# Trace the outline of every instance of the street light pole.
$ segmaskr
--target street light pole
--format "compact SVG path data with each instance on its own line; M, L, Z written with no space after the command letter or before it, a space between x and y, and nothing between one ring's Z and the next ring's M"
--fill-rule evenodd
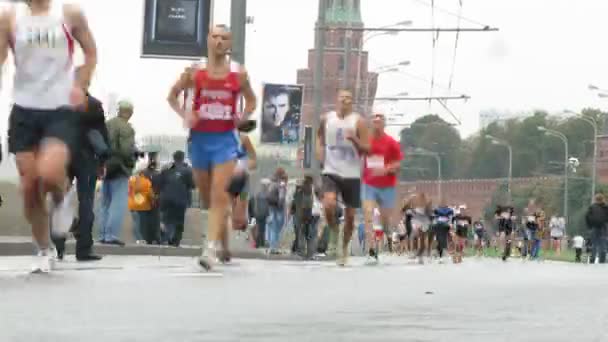
M539 125L538 130L545 133L545 134L553 136L558 138L562 140L564 144L564 153L565 151L564 158L564 204L563 202L564 210L564 217L567 224L569 223L568 212L568 178L569 160L568 141L567 137L562 133L558 131L546 128Z
M566 111L566 113L575 114L576 118L586 122L593 127L594 137L593 139L594 143L592 163L592 174L591 199L591 203L593 203L596 191L597 177L596 179L597 165L597 150L598 128L597 121L593 118L589 116L586 116L581 113L577 113L570 111Z
M512 175L513 163L512 165L513 157L512 148L510 144L507 142L503 140L497 138L491 135L486 135L486 138L491 140L493 144L507 147L508 151L509 162L508 169L508 201L511 206L512 203Z
M320 163L315 156L317 136L316 137L320 123L320 117L322 109L322 104L324 91L323 86L323 80L325 40L326 31L324 30L326 18L326 0L318 0L318 16L316 24L315 55L315 62L313 78L314 83L313 85L314 107L312 113L312 120L313 132L311 142L312 146L313 156L311 159L311 168L314 176L320 175Z

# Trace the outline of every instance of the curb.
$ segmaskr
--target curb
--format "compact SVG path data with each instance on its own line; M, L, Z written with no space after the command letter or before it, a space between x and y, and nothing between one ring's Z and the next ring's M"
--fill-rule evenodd
M124 247L109 245L95 244L93 248L95 253L103 256L107 255L126 256L130 255L137 256L154 256L177 257L197 257L201 255L202 248L197 246L183 246L178 248L160 245L146 245L128 244ZM301 257L289 254L271 255L262 250L247 249L235 249L231 251L233 258L270 260L285 261L303 261ZM0 242L0 257L13 256L33 256L37 251L31 242L22 242L13 241L9 242ZM69 240L66 244L66 255L75 255L75 243Z

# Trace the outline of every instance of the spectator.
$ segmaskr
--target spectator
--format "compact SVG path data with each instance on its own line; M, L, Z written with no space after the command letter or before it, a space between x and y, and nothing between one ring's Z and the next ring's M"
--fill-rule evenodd
M144 238L148 244L160 244L161 240L161 218L159 202L160 190L159 181L160 177L160 173L158 170L158 152L148 152L148 162L146 167L143 171L145 177L150 180L152 188L150 200L151 204L150 215L147 225L143 229Z
M551 239L553 243L553 249L557 255L561 255L561 241L565 234L565 219L563 218L551 217L549 224L550 229L550 233Z
M76 178L76 188L78 200L78 217L74 225L73 234L76 239L76 260L81 261L96 261L102 258L92 253L93 242L92 233L95 216L94 207L98 169L110 155L108 133L105 122L104 110L101 102L87 92L84 106L78 109L82 112L79 118L80 127L79 144L80 148L74 155L68 169L70 178ZM65 243L65 238L54 238L59 260L63 258Z
M256 240L256 248L264 248L267 244L266 234L267 222L270 213L268 201L267 199L268 195L269 187L271 183L269 179L261 179L261 188L256 194L254 198L253 208L254 216L256 223L257 227Z
M182 151L176 151L173 155L173 162L161 172L159 181L160 195L160 207L164 231L162 235L162 242L177 247L179 247L183 234L186 210L190 206L192 199L192 192L194 185L191 168L185 161L185 153Z
M575 262L579 263L581 262L581 258L584 245L584 238L580 235L578 235L573 238L573 247L575 250L576 255L575 256Z
M286 173L283 168L278 168L275 173L269 188L268 197L267 199L269 207L269 223L268 221L270 252L272 254L280 254L279 247L281 232L285 223L285 219L287 184L288 179Z
M316 234L314 223L313 209L314 205L313 180L311 176L307 175L294 194L293 207L294 223L296 235L294 242L294 253L298 254L308 259L312 258L314 254L314 245Z
M128 201L129 209L136 214L136 220L142 239L148 243L152 242L153 238L150 238L149 227L153 224L152 209L154 193L153 191L152 182L145 174L144 170L141 170L129 180L129 196Z
M604 195L600 194L596 194L594 203L589 208L585 217L587 226L591 231L591 240L592 246L591 263L595 263L596 257L599 257L599 263L606 263L606 248L607 228L606 224L608 223L608 207L606 204Z
M103 243L124 246L124 242L120 240L122 230L122 226L126 212L128 203L128 185L129 179L136 161L135 138L135 133L129 121L133 114L133 106L130 102L122 100L118 104L118 116L107 121L107 126L110 143L111 155L106 164L105 178L102 188L102 222L100 234L100 242Z

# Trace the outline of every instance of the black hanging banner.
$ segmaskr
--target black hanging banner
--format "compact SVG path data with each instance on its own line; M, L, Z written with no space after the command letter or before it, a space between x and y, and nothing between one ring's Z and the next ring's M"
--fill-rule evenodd
M313 147L312 145L313 129L311 126L306 126L304 130L304 153L303 168L308 169L312 167Z
M185 59L196 60L207 56L207 47L206 40L208 33L211 14L211 0L145 0L145 5L143 39L142 53L141 58Z

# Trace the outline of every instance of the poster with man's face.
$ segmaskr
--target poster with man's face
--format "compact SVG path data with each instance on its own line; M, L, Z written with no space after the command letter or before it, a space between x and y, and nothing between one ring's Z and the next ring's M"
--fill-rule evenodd
M263 85L263 98L261 120L261 143L286 144L297 144L300 139L300 123L303 94L303 85L295 85L273 84L268 83Z

